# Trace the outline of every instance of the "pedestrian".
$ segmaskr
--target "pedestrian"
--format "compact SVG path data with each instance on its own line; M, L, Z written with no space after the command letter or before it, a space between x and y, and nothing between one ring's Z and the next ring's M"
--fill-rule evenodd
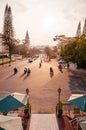
M67 67L69 70L70 65L71 64L67 63Z
M39 66L40 69L42 65L40 61Z
M53 75L54 77L54 72L52 67L50 67L50 75L51 79Z

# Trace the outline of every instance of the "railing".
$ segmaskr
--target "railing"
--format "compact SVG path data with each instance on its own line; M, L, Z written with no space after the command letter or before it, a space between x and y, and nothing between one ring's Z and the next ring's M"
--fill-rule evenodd
M26 130L28 122L29 118L30 120L31 114L31 105L29 104L30 105L26 105L24 111L24 116L22 120L23 121L22 126L23 126L23 130Z

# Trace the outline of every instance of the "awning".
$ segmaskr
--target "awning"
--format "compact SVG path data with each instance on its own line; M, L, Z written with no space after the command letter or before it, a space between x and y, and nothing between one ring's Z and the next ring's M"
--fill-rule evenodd
M86 112L86 94L84 94L80 95L82 94L77 95L77 93L75 97L74 93L69 99L68 102L73 105L74 105L80 109L81 110L85 112Z
M29 95L20 93L14 92L15 93L11 93L11 97L12 96L25 105L26 105L27 101L27 100L29 97Z
M84 95L86 94L72 94L68 100L69 101L75 99Z
M4 114L8 113L8 112L16 109L24 106L24 104L19 101L12 96L10 95L6 97L1 100L0 101L0 112L2 112Z
M7 130L5 129L1 127L0 126L0 130Z

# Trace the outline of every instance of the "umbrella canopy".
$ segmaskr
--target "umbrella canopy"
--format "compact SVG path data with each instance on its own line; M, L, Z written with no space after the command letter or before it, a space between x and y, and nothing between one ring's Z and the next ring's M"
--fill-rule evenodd
M86 94L72 94L68 100L68 101L81 97L85 95Z
M29 97L29 95L20 93L14 92L15 93L11 93L11 97L12 96L25 105L26 105L27 101L27 100Z
M24 106L24 104L19 101L12 96L10 95L9 95L5 97L1 100L0 101L0 112L2 112L4 114L8 113L9 111L14 110L16 109Z
M22 129L22 125L21 118L19 117L13 117L0 115L0 130L24 130Z
M0 130L7 130L5 129L1 127L0 126Z
M84 94L81 95L80 93L80 97L78 93L78 96L76 93L76 97L72 95L69 99L68 102L73 105L74 105L80 109L81 110L85 112L86 112L86 95Z

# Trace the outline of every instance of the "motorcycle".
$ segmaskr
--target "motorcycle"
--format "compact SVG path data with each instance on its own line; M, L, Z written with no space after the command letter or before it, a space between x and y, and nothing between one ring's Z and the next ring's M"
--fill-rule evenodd
M50 68L50 76L51 78L54 74L53 68L51 66Z
M19 71L18 70L15 66L14 70L14 74L15 74Z

